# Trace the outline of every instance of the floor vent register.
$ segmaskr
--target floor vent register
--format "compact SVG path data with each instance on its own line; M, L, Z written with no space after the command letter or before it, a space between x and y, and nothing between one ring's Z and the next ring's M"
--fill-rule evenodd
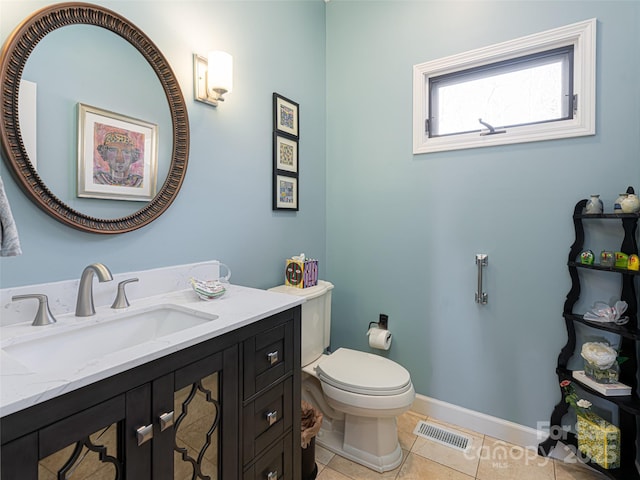
M423 421L419 421L413 433L417 435L455 449L461 451L466 451L471 445L471 438L461 434L434 424Z

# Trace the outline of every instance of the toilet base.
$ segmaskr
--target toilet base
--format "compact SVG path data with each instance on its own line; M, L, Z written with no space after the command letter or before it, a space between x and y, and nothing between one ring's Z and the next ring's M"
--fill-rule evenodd
M345 415L345 421L332 420L324 422L316 438L316 444L328 450L380 473L395 469L401 464L403 456L398 440L396 418L392 417L382 418L362 417L350 415Z
M399 444L396 417L409 409L415 395L412 386L409 393L401 395L401 401L389 405L390 408L377 409L357 407L343 403L325 395L320 381L313 375L314 370L304 368L302 378L302 399L317 407L323 414L322 426L316 438L316 443L330 451L369 468L380 473L396 469L402 462L403 454Z

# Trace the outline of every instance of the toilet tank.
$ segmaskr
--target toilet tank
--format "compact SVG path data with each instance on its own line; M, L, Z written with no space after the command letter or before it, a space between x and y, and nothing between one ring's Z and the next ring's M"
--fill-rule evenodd
M330 282L319 280L317 285L303 289L281 285L268 290L304 297L306 302L302 304L301 317L301 362L303 367L319 358L330 343L331 301L331 291L334 286Z

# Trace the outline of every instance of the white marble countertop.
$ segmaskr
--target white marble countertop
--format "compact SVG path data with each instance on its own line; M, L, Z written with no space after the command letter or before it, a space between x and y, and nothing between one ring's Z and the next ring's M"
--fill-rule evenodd
M138 299L125 309L115 310L107 306L96 307L96 315L92 317L77 317L72 313L57 315L57 323L34 328L30 322L1 326L0 357L0 417L5 416L172 353L221 335L288 309L304 302L303 298L274 292L227 284L227 291L222 297L209 301L201 301L191 289L186 289ZM43 369L27 367L3 349L37 337L56 335L64 331L74 331L99 323L104 324L135 312L147 311L159 305L175 305L185 310L207 314L216 314L218 318L141 344L104 355L90 361L58 367L47 365L46 353L42 354ZM60 346L73 352L74 344ZM63 343L63 333L60 338Z

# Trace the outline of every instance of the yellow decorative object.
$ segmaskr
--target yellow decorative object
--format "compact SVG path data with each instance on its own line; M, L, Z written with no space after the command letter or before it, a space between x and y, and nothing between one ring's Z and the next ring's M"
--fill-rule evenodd
M638 271L640 268L640 260L638 256L638 255L633 254L629 256L628 261L628 269L631 270Z
M591 412L579 412L577 416L577 427L578 447L579 451L589 457L591 461L598 464L606 469L620 468L620 431L618 427L608 422Z
M307 259L303 255L291 258L286 260L285 277L285 285L297 288L305 288L317 285L318 279L318 261L314 259Z

